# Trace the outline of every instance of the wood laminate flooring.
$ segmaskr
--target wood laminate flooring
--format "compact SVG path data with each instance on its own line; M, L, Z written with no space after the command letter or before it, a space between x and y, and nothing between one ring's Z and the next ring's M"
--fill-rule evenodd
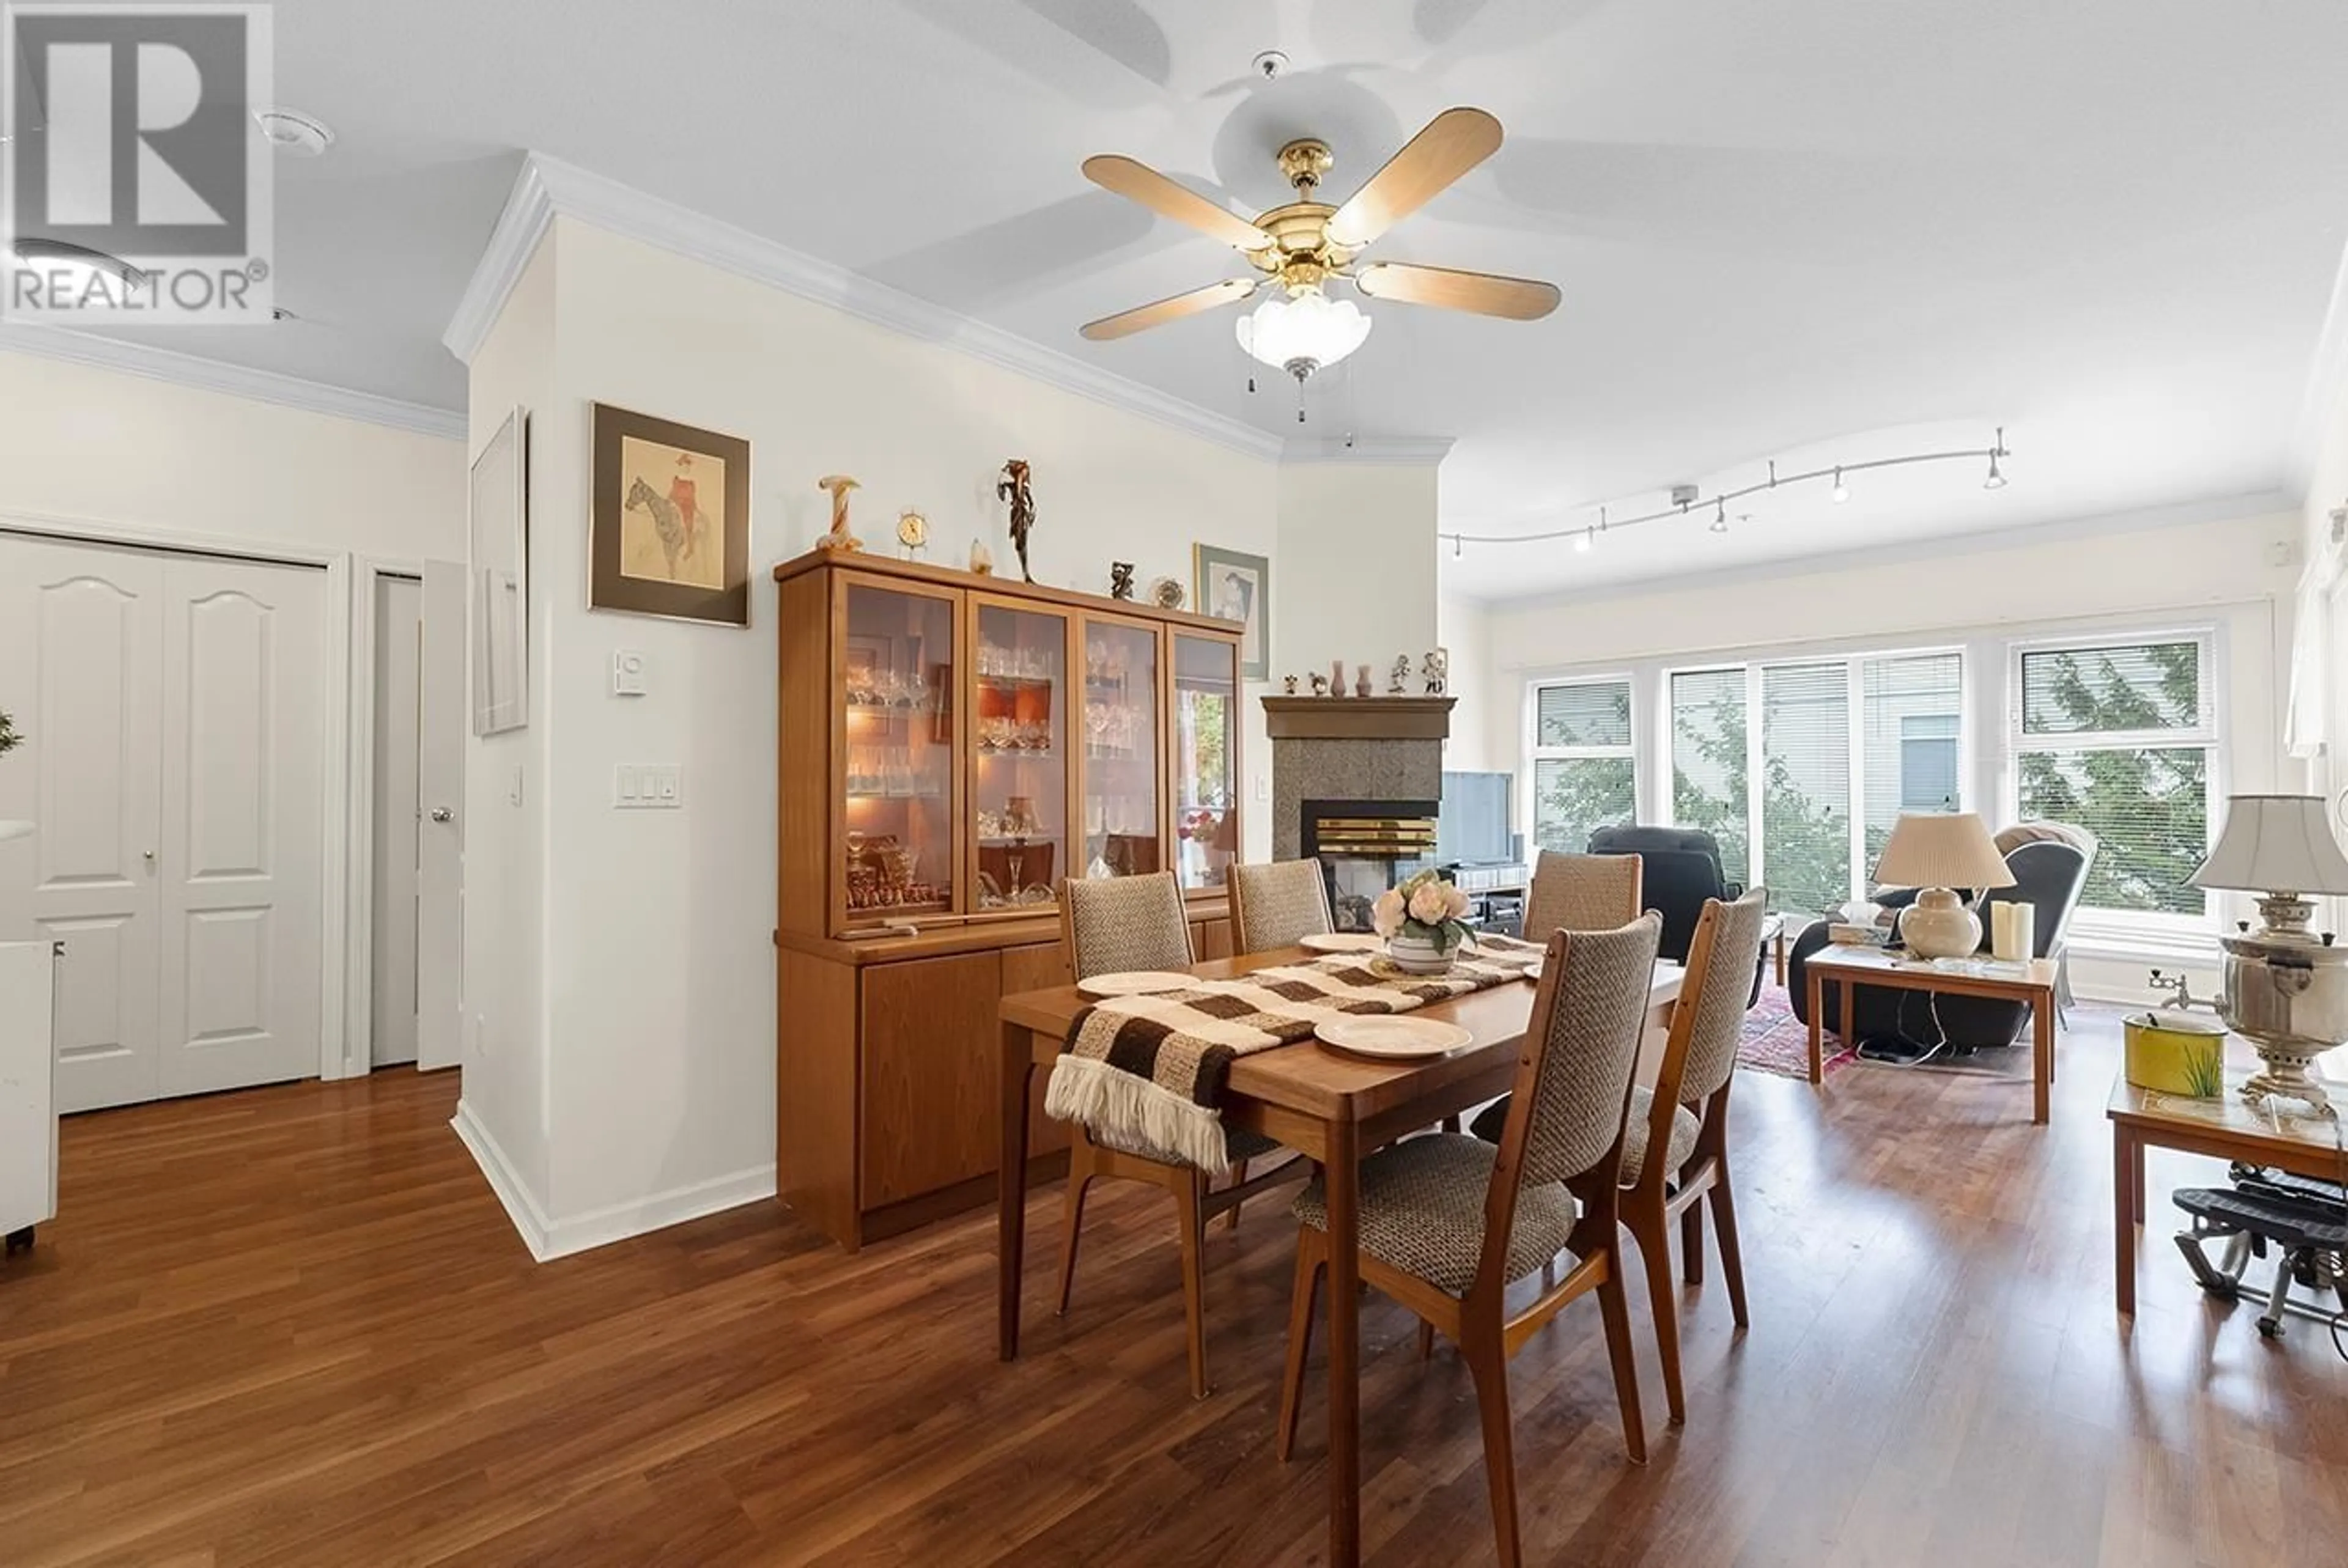
M1209 1239L1212 1399L1188 1399L1171 1214L1158 1194L1097 1190L1073 1314L1049 1312L1059 1190L1034 1198L1025 1360L994 1360L993 1218L979 1213L846 1257L767 1203L541 1266L532 1263L449 1127L457 1079L397 1071L76 1118L65 1127L62 1218L0 1272L0 1563L272 1564L1282 1563L1317 1561L1324 1540L1321 1383L1313 1381L1294 1464L1270 1456L1293 1232L1277 1196ZM2218 1178L2211 1166L2157 1153L2139 1318L2125 1327L2112 1307L2109 1134L2101 1112L2117 1049L2110 1015L2089 1015L2064 1040L2052 1127L2031 1127L2026 1085L1859 1064L1820 1089L1747 1073L1736 1088L1733 1147L1755 1324L1737 1337L1716 1275L1682 1297L1691 1421L1668 1430L1642 1294L1633 1281L1653 1463L1624 1462L1595 1307L1570 1311L1511 1365L1528 1559L1592 1564L2325 1565L2348 1562L2348 1374L2321 1326L2296 1321L2280 1345L2199 1296L2167 1242L2168 1187ZM1397 1565L1487 1562L1492 1554L1473 1392L1455 1356L1416 1363L1408 1316L1375 1296L1365 1305L1365 1532L1370 1561Z

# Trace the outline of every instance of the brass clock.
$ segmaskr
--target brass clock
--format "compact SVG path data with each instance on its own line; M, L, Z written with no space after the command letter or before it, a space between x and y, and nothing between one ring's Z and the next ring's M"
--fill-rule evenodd
M897 524L896 534L906 559L916 559L926 548L929 537L929 526L925 518L916 510L908 509L901 513Z

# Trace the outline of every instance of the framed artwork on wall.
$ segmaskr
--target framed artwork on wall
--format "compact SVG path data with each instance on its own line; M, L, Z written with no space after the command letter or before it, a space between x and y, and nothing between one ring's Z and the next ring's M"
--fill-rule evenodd
M487 736L523 728L527 723L528 581L527 562L527 410L517 407L504 419L475 459L469 475L469 654L473 734Z
M1194 608L1199 613L1239 622L1245 628L1241 645L1241 677L1246 680L1262 681L1269 679L1269 566L1268 558L1194 543Z
M590 607L739 627L748 626L749 445L747 441L598 403L592 406Z

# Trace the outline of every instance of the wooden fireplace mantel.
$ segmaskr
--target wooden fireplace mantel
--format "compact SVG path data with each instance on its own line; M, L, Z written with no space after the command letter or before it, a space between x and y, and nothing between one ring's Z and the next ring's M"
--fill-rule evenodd
M1273 739L1412 740L1447 740L1450 712L1457 700L1451 697L1316 697L1269 696L1262 698L1269 736Z

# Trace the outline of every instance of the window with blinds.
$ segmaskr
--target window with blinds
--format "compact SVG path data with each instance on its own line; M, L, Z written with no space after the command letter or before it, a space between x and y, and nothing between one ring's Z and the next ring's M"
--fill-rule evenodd
M1851 819L1853 794L1849 664L1838 662L1766 666L1761 672L1761 744L1763 765L1759 839L1763 880L1778 909L1818 913L1849 900L1853 884Z
M2096 911L2205 916L2206 897L2186 881L2209 849L2216 732L2210 695L2210 652L2206 637L2026 648L2016 660L2014 752L2018 807L2023 817L2063 822L2085 828L2099 840L2081 906Z
M1673 821L1676 825L1711 832L1718 842L1725 879L1737 884L1751 883L1746 700L1746 670L1739 668L1673 672L1669 680Z
M1636 816L1636 766L1633 755L1631 687L1626 678L1542 684L1534 689L1533 832L1538 847L1562 852L1581 852L1595 828L1630 824Z
M1872 866L1902 812L1947 812L1962 809L1962 658L1954 652L1872 657L1859 662L1864 871Z

